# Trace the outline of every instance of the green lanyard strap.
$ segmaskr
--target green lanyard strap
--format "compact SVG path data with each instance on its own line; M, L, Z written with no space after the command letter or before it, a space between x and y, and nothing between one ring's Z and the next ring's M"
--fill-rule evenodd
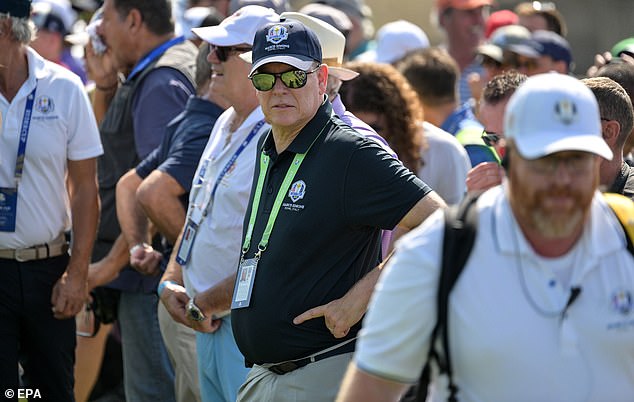
M284 198L290 187L292 182L306 155L310 150L317 139L320 137L326 126L325 124L319 133L310 145L305 153L301 154L296 154L287 172L275 199L271 213L261 239L258 245L258 251L254 257L259 259L263 251L266 250L273 227L279 212ZM250 247L254 228L259 207L264 183L270 164L270 157L262 151L259 158L260 168L257 184L253 197L252 208L242 249L242 257L244 258Z

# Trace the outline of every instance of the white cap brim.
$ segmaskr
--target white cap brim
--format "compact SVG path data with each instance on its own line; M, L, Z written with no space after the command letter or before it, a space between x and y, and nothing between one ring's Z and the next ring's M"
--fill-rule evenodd
M520 154L526 159L537 159L557 152L570 151L581 151L595 154L607 160L613 159L613 153L605 141L600 137L595 134L568 136L563 136L557 139L557 135L550 132L543 132L541 133L533 133L529 136L515 137L514 141Z

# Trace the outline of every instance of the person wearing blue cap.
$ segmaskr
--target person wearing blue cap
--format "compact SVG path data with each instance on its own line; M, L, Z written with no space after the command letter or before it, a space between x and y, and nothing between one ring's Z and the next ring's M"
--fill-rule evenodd
M522 43L509 46L509 50L522 56L535 60L531 63L516 66L519 71L529 76L545 73L553 71L562 74L570 74L574 66L571 48L567 40L555 32L543 30L532 31L530 40L527 40Z
M271 124L271 130L259 140L253 186L245 217L240 260L232 300L232 325L237 345L252 369L238 393L238 401L332 401L351 355L369 296L381 270L377 266L381 260L381 230L408 231L437 209L445 205L442 199L376 142L359 134L335 116L327 96L328 66L322 61L322 47L315 33L300 22L289 18L265 26L256 32L251 55L252 66L249 75L266 120Z
M86 281L97 225L99 206L96 172L96 158L103 153L95 118L81 80L72 72L43 58L29 46L33 37L33 23L29 20L31 0L3 0L0 4L0 141L0 270L3 276L0 286L0 385L6 399L20 396L18 388L28 386L31 398L54 401L73 401L76 317L88 296ZM69 230L72 237L70 249L66 237ZM19 361L23 369L22 379L19 373Z

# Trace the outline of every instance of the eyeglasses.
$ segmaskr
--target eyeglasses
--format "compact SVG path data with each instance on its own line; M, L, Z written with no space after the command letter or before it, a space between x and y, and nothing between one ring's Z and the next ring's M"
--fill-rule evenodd
M592 166L595 159L595 155L585 152L577 152L567 156L551 155L529 161L529 166L531 170L538 174L546 176L556 174L560 164L563 165L570 174L576 176L585 175Z
M269 91L274 87L276 80L279 77L282 82L287 88L296 89L304 87L307 82L308 74L313 73L319 69L319 66L310 71L296 70L292 70L281 73L255 73L250 78L255 88L260 91Z
M500 140L502 136L498 134L493 132L489 132L485 130L483 132L481 137L483 141L487 146L492 147L496 145Z
M247 52L253 50L249 47L229 46L216 46L210 44L209 49L210 53L214 53L220 62L226 62L232 52Z

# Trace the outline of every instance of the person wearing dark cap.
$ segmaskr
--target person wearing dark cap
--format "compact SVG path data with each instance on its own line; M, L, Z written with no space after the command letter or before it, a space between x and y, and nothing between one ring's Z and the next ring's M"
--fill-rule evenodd
M513 52L529 58L534 59L534 63L529 63L525 65L517 66L518 71L529 76L553 71L562 74L569 74L574 66L573 62L571 49L570 45L566 39L554 32L543 30L532 31L530 40L523 43L509 46L509 49Z
M381 229L409 230L438 208L445 205L441 198L375 142L360 135L333 115L326 93L328 67L323 63L321 45L314 32L293 19L283 19L258 30L255 36L251 58L253 64L249 75L271 130L258 142L256 167L251 195L246 213L241 256L232 302L232 321L236 343L252 368L238 395L238 401L332 401L354 346L354 342L371 292L381 269L376 267L381 260Z
M103 153L96 122L81 80L70 71L41 57L29 46L34 34L30 18L31 0L3 0L0 4L0 153L0 270L3 274L0 287L0 388L6 391L5 398L18 397L18 388L27 387L36 392L33 397L51 401L73 401L76 316L82 308L87 297L86 279L97 226L99 206L96 172L96 158ZM65 234L69 230L72 237L70 252ZM19 373L18 362L23 368L22 379Z

